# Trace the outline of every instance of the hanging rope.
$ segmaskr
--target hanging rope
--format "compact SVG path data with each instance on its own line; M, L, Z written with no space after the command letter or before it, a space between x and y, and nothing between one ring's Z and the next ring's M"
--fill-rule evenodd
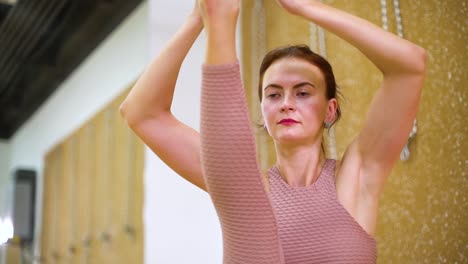
M326 44L325 33L323 29L313 23L309 23L310 41L309 45L312 50L318 52L322 57L326 59L327 57ZM328 142L327 142L329 157L333 159L337 159L336 146L336 139L335 134L334 127L330 127L328 134Z

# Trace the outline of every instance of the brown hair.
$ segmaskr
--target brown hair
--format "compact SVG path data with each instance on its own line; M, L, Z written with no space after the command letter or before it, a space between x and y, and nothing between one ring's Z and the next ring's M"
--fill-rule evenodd
M328 61L321 56L315 53L306 45L292 45L278 48L271 51L265 56L260 67L259 76L258 94L261 102L262 100L262 84L264 75L267 69L275 62L283 58L295 58L304 60L314 65L319 68L324 76L326 87L326 98L329 100L333 98L337 99L340 94L335 79L332 68ZM341 116L341 110L339 104L338 105L336 113L336 118L330 126L337 122Z

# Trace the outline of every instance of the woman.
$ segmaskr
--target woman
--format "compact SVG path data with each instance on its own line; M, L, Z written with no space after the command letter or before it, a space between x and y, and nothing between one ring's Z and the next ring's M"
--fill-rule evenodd
M193 12L182 27L141 77L121 107L122 114L130 126L157 155L180 175L210 194L222 225L225 263L373 263L376 259L375 232L379 197L385 182L404 145L416 114L424 79L425 51L421 48L395 36L364 20L314 0L278 0L279 4L289 12L313 22L352 44L371 60L383 74L382 84L375 94L361 132L348 147L341 161L327 160L321 148L323 130L335 122L339 113L333 74L327 62L303 46L294 46L276 50L267 55L261 67L260 99L265 126L275 143L277 162L265 177L261 174L256 161L255 145L243 90L235 46L235 31L239 10L240 0L199 0ZM170 108L175 84L181 63L196 38L204 26L207 34L207 46L202 85L201 134L177 121L170 112Z

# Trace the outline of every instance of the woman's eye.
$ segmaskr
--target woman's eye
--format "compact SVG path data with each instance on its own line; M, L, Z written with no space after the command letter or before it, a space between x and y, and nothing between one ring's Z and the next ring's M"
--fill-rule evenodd
M279 94L277 93L271 93L273 94L269 94L268 93L267 98L275 99L273 98L278 98L279 96Z
M301 97L305 97L309 95L309 93L305 92L301 92L297 93L297 96Z

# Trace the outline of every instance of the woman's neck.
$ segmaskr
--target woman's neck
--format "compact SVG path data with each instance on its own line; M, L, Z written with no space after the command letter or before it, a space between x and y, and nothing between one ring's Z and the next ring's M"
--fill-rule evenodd
M317 144L309 145L287 146L275 145L277 157L277 166L282 177L289 185L299 187L309 186L315 182L319 176L325 161L325 156L321 148L321 141Z

